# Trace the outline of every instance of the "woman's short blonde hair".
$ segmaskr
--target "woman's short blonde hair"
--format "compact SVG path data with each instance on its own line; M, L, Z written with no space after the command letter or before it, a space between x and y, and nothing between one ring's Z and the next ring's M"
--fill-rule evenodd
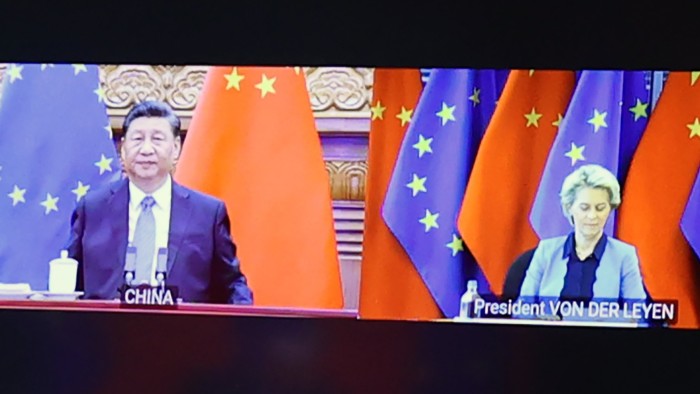
M616 209L621 203L620 185L615 175L604 167L596 164L590 164L581 166L568 175L563 182L560 194L561 207L564 215L570 222L572 221L570 210L576 198L578 192L584 188L595 188L602 189L608 192L610 200L611 209Z

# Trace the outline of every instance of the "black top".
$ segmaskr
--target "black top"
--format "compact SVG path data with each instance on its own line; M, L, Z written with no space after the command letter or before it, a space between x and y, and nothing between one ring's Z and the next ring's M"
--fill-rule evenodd
M590 301L593 296L593 287L596 271L599 265L607 244L607 238L604 234L595 246L592 254L580 260L576 252L576 247L574 233L570 233L564 245L563 258L568 258L567 269L564 281L564 285L560 294L560 298L564 299L586 301Z

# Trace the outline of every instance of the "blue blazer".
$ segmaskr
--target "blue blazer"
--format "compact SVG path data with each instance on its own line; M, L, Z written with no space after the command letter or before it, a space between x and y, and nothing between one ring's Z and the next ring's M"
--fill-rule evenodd
M236 256L236 247L230 236L230 223L224 203L220 200L184 187L173 181L166 279L166 284L179 287L179 296L185 302L252 304L253 296ZM83 291L85 299L114 299L119 297L118 288L124 284L123 276L128 238L128 206L129 196L128 179L123 179L112 183L107 187L88 193L77 206L71 217L71 231L67 247L69 256L79 261L77 284L78 291Z
M642 300L647 298L643 283L637 255L635 247L616 239L606 236L607 243L598 268L593 286L593 298L608 299ZM536 249L522 284L520 296L528 298L536 297L545 297L549 300L557 300L563 288L569 256L563 256L567 235L553 238L542 240Z

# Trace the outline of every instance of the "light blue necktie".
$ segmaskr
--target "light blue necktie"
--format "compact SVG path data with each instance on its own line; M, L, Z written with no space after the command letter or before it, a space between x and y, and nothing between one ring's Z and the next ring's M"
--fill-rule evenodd
M155 246L155 219L151 208L155 203L153 196L146 196L141 203L142 211L139 216L137 221L133 239L133 244L136 248L136 264L134 285L139 285L144 282L150 284Z

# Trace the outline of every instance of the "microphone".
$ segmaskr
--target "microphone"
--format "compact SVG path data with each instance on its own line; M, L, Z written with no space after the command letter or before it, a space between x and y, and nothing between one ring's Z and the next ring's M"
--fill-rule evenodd
M180 302L178 297L180 292L177 286L166 286L165 282L167 274L167 247L158 248L156 262L155 277L157 284L146 283L138 284L133 283L136 261L136 248L130 245L127 250L127 255L125 267L125 284L120 296L120 302L124 305L129 306L134 305L138 306L143 305L163 307L173 307Z
M159 286L163 287L165 284L166 275L167 267L167 248L162 247L158 249L156 272L156 279Z
M127 286L131 285L134 279L135 273L136 247L131 245L127 247L127 252L125 261L124 276L125 283Z

